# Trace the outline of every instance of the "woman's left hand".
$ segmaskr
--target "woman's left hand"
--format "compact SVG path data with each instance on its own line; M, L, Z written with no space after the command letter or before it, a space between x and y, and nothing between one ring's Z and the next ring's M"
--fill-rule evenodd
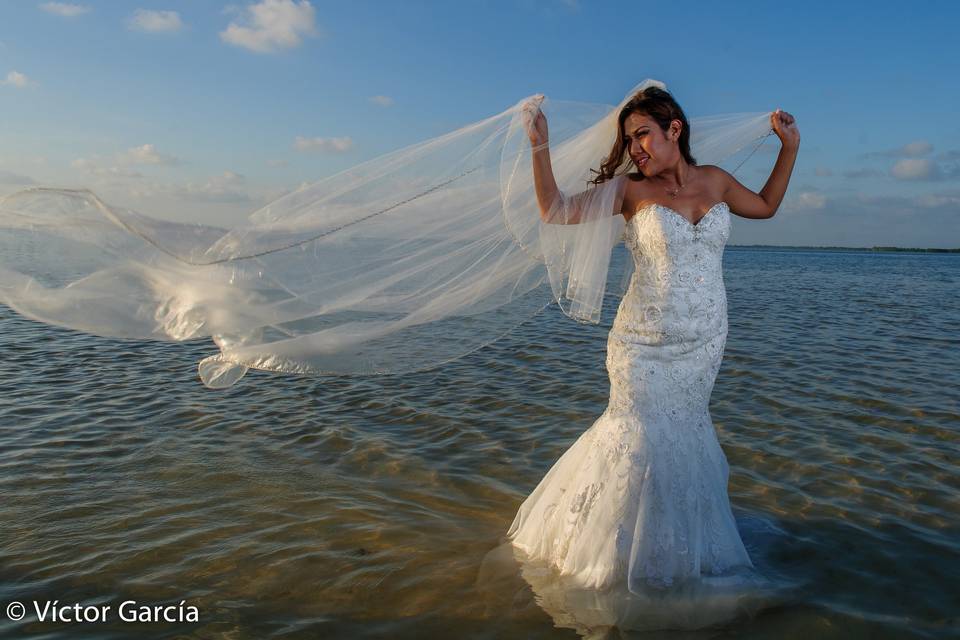
M787 112L778 109L770 115L772 129L780 139L784 147L795 149L799 147L800 139L799 131L794 117Z

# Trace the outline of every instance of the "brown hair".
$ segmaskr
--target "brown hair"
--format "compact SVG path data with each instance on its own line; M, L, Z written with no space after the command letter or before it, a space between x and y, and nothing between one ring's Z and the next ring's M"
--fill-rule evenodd
M688 121L681 107L667 91L654 86L640 91L625 104L618 116L618 127L616 139L610 153L601 164L599 172L591 168L591 171L598 174L595 179L587 181L596 185L613 178L617 170L624 162L627 150L623 134L624 121L632 113L640 113L648 116L656 122L665 133L669 130L670 123L674 120L681 120L682 127L678 142L680 153L689 165L697 165L691 153L689 143L690 130ZM643 180L642 172L635 180Z

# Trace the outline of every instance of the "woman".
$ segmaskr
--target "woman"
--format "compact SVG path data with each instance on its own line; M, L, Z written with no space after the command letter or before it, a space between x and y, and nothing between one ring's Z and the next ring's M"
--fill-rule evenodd
M754 567L737 530L727 494L728 464L718 442L708 410L709 397L721 362L727 333L727 308L722 273L722 253L730 231L730 213L753 219L772 218L783 199L799 148L799 133L792 115L778 110L770 115L771 126L783 144L775 166L760 194L752 192L718 166L698 166L690 153L688 121L681 108L667 91L653 85L636 93L618 112L619 135L593 183L609 182L616 195L614 212L625 217L625 241L636 267L609 334L606 361L611 386L608 408L558 460L520 507L506 537L528 557L543 560L588 587L603 588L625 581L630 591L640 593L647 586L660 588ZM543 221L550 223L579 224L590 190L567 199L556 186L549 157L547 121L538 110L527 130L532 147L534 183ZM635 173L616 172L632 163Z

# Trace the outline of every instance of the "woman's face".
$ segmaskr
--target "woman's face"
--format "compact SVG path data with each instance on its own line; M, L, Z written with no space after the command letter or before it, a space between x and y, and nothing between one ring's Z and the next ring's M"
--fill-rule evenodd
M638 170L646 176L654 175L677 162L680 154L677 139L682 125L679 120L673 120L668 131L664 132L656 121L644 114L633 112L625 119L623 135L625 145L630 156Z

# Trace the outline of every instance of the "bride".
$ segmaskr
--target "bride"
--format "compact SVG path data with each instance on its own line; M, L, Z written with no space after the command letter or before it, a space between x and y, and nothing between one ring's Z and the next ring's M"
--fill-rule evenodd
M550 470L521 506L509 531L511 548L548 563L587 586L626 585L633 593L752 566L733 518L726 491L728 468L707 409L723 352L728 327L721 261L733 213L748 218L770 218L782 202L800 139L792 115L783 112L710 116L690 122L662 84L648 79L630 91L618 106L553 101L551 159L543 96L528 98L495 115L440 136L381 156L297 189L253 212L246 221L225 230L207 220L184 222L150 217L106 202L87 189L29 188L0 200L0 301L28 318L112 338L184 341L210 336L220 351L199 362L200 379L214 389L236 384L250 369L312 375L406 373L441 365L491 343L554 302L572 319L598 324L613 245L623 231L634 269L609 336L606 362L611 385L608 408ZM715 165L769 133L771 126L784 144L767 185L756 195ZM580 192L588 168L607 153L590 189Z
M557 461L521 505L506 537L526 557L542 561L586 587L601 589L623 583L634 594L698 581L753 567L734 520L727 493L729 468L713 427L707 404L723 357L727 331L727 305L721 265L732 213L748 219L770 219L782 202L798 151L800 136L794 117L778 109L770 115L770 124L783 146L765 187L755 194L718 166L697 165L690 149L690 127L683 111L667 90L651 85L634 94L618 111L618 135L593 184L607 183L615 195L613 213L625 217L624 237L635 268L608 336L606 362L611 387L607 409ZM542 219L549 224L580 224L588 191L567 198L558 188L551 167L547 119L534 102L528 105L527 133L532 147L533 177Z

